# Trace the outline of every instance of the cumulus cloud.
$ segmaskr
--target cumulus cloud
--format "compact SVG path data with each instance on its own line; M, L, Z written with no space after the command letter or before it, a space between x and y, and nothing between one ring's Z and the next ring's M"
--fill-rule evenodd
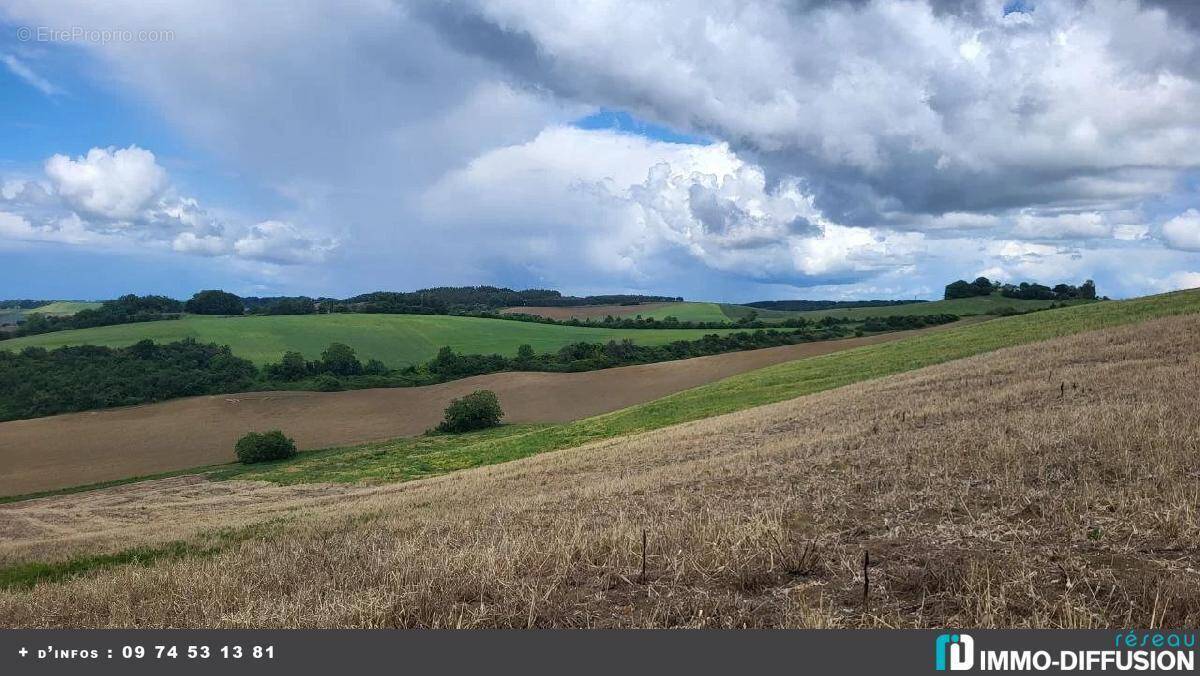
M318 238L302 232L294 224L278 221L264 221L251 226L246 234L233 243L233 247L239 256L251 259L283 264L313 263L322 261L337 245L335 240L328 238Z
M1200 212L1196 209L1191 209L1165 222L1162 227L1162 234L1168 245L1174 248L1191 251L1200 251Z
M83 214L116 220L136 218L167 188L167 172L157 164L154 154L135 145L124 149L106 148L93 148L84 156L74 159L61 155L54 155L45 162L45 172L56 192L69 204Z
M562 93L624 106L681 127L732 140L736 152L758 160L770 172L804 177L812 186L820 207L835 220L869 224L889 212L907 213L917 223L927 214L996 212L1008 209L1139 198L1152 194L1180 168L1194 165L1200 131L1191 116L1200 103L1200 91L1191 75L1196 39L1162 13L1140 8L1136 2L1048 3L1027 14L1002 12L998 2L981 2L960 13L942 13L922 2L770 3L559 3L477 0L471 9L444 9L431 20L452 39L468 28L508 47L487 52L519 75Z
M45 180L7 180L0 191L0 204L21 213L0 212L0 239L53 242L125 250L148 246L201 256L231 256L284 265L321 262L338 245L334 239L305 234L294 224L270 220L243 227L213 218L195 198L180 195L152 152L134 145L126 148L93 148L85 155L75 158L54 154L44 164Z
M523 258L545 269L563 265L596 274L618 274L632 283L652 277L671 261L689 260L714 273L750 280L797 283L855 279L883 270L911 264L922 238L918 233L898 233L838 225L826 219L797 180L769 186L763 168L744 162L723 143L704 146L667 143L611 132L559 127L548 129L531 142L495 150L448 176L427 194L425 204L430 219L472 228L476 237L492 229L501 230ZM547 245L547 240L572 243L570 247Z
M94 232L127 231L186 253L292 261L320 261L332 240L307 224L339 223L339 240L358 265L336 272L346 285L362 288L447 283L535 284L579 289L798 295L794 285L813 285L832 296L900 290L934 295L949 278L995 269L1007 278L1095 276L1103 289L1157 289L1133 264L1198 270L1186 222L1156 225L1196 203L1180 189L1200 162L1200 29L1184 3L1115 0L1039 3L1030 11L1005 13L1001 0L921 1L744 2L473 0L304 4L279 25L271 8L224 0L173 3L148 16L134 0L11 0L0 13L26 24L119 25L133 29L175 27L177 40L157 45L93 44L80 46L183 134L241 175L291 203L292 208L221 224L167 187L139 204L144 191L82 180L70 206ZM599 108L627 112L645 121L717 142L693 147L563 126ZM66 194L47 176L4 205L40 229ZM274 215L289 227L250 226ZM86 156L68 160L76 173L90 165Z

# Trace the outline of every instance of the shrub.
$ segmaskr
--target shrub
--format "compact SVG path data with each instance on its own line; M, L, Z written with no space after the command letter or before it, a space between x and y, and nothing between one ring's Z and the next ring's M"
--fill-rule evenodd
M262 433L249 433L238 440L235 449L239 461L246 464L285 459L293 456L297 453L294 440L285 436L279 429Z
M279 380L292 381L303 379L309 374L308 364L301 353L293 351L286 351L279 363L266 364L264 371L268 377Z
M504 415L496 394L489 390L478 390L461 398L453 400L445 410L444 421L438 426L437 431L457 433L497 426Z
M326 371L335 375L343 376L356 375L362 373L364 365L358 360L354 348L341 343L331 343L322 353L321 364Z
M326 374L318 377L315 382L315 386L318 391L327 392L333 392L342 390L342 384L339 378Z

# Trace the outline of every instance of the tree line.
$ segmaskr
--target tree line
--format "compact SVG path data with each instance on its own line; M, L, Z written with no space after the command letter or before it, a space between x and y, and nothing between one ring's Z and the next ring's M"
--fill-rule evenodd
M503 287L485 286L468 286L464 287L433 287L410 292L373 292L334 302L331 311L397 314L461 314L492 311L508 307L539 306L634 305L649 302L671 302L682 301L681 297L623 294L587 296L564 296L558 291L546 289L528 289L519 291Z
M997 292L1004 297L1029 300L1093 300L1097 298L1095 283L1089 279L1078 286L1062 283L1051 287L1036 283L1024 282L1017 284L1006 284L981 276L971 282L959 279L945 286L944 299L951 299L989 296Z
M234 356L227 347L200 343L190 340L161 345L145 340L125 348L90 346L61 347L53 350L31 347L15 353L0 350L0 420L37 417L61 413L146 403L187 396L243 391L256 385L258 371L251 362Z
M178 318L184 310L184 303L164 296L138 296L130 294L111 301L106 301L98 308L81 310L73 315L54 316L37 313L28 314L12 335L18 336L34 335L56 331Z

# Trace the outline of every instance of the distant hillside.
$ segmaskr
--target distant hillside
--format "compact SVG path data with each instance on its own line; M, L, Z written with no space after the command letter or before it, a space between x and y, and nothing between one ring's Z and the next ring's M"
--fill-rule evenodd
M928 302L921 300L872 300L850 301L816 300L778 300L774 301L759 301L743 304L748 307L784 311L814 311L834 309L870 307L883 307Z
M444 314L452 313L488 311L520 306L549 307L603 305L632 305L641 303L682 301L681 297L619 294L578 297L562 295L560 291L545 289L528 289L519 291L503 287L476 286L472 287L437 287L408 292L375 292L352 297L338 303L351 311L383 313Z

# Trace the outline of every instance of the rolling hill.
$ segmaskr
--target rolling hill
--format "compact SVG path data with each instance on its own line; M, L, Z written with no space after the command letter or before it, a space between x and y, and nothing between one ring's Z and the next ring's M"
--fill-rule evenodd
M101 306L101 302L83 301L57 301L47 305L24 311L24 314L39 314L57 316L66 316L73 315L85 309L95 309Z
M678 340L694 340L705 334L724 331L613 329L559 326L482 318L429 315L334 314L330 315L229 317L189 316L179 319L63 331L0 341L0 349L17 350L30 346L53 348L68 345L128 346L144 338L164 343L188 338L230 346L234 354L261 364L278 360L285 350L295 350L314 360L331 342L342 342L355 348L361 360L378 359L394 369L428 360L447 345L462 353L498 353L513 357L520 344L530 344L537 353L553 351L573 342L600 342L627 339L643 344L663 344Z
M343 481L356 467L406 463L408 479L443 470L455 473L408 483L288 485L182 477L0 507L6 567L0 569L0 617L4 626L208 627L1065 627L1194 626L1200 619L1200 578L1190 560L1197 531L1195 447L1200 434L1193 393L1200 352L1200 294L1190 292L1014 317L770 367L619 412L573 423L388 444L295 459L320 465L316 475ZM868 551L870 587L861 574Z
M990 314L1005 311L1022 312L1047 308L1056 305L1072 305L1085 304L1093 301L1068 301L1026 300L1003 297L998 292L988 296L934 301L900 305L805 311L783 311L726 304L719 306L730 318L739 319L754 311L762 321L768 321L799 317L810 319L819 319L826 316L862 319L870 317L928 315L935 314L952 314L963 316Z

